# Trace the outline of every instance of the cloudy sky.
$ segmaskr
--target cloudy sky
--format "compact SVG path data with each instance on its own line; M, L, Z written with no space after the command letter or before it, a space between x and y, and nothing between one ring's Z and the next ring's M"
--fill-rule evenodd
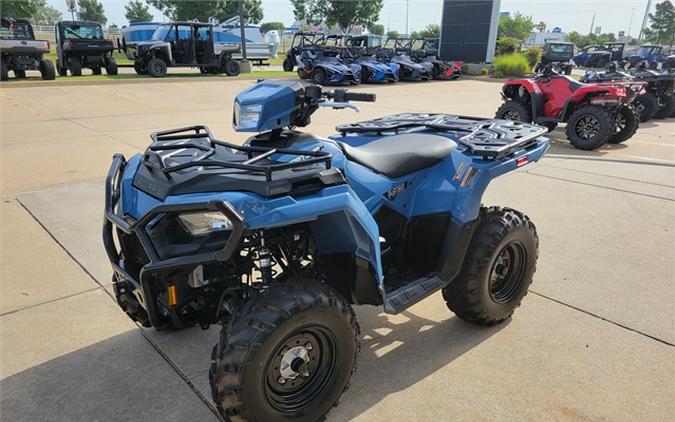
M594 12L596 12L595 26L600 26L603 32L617 32L622 30L628 32L632 20L631 34L637 35L645 12L647 0L501 0L501 11L519 12L532 16L535 22L543 21L551 28L557 26L568 32L575 30L583 33L589 30ZM384 6L380 14L380 22L388 29L405 32L406 3L408 5L410 30L420 30L429 23L440 23L442 0L408 0L384 0ZM289 26L294 20L290 0L262 0L265 16L263 21L282 21ZM124 7L128 0L101 0L110 22L121 26L127 24ZM50 4L66 13L65 0L47 0ZM165 19L159 11L152 9L156 20L161 21Z

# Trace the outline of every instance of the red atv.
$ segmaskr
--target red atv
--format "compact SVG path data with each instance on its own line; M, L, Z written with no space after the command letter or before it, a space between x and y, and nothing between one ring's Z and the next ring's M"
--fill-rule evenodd
M548 66L541 74L531 78L509 80L502 88L502 96L505 101L497 111L496 118L537 123L546 126L551 132L559 122L567 123L566 134L572 145L579 149L588 150L596 149L606 143L620 143L629 139L636 131L640 122L639 115L631 104L632 100L644 90L644 82L621 82L601 85L581 83L569 77L557 73Z

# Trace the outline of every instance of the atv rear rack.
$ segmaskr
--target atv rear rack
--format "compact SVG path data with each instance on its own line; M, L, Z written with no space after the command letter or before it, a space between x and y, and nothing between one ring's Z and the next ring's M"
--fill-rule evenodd
M216 139L208 127L204 125L196 125L187 127L156 132L151 134L152 143L143 154L142 162L148 169L159 171L167 178L171 178L172 173L189 168L196 167L230 169L235 169L264 174L267 181L271 181L273 172L302 167L308 167L318 164L324 164L327 170L331 168L332 162L332 154L322 151L308 151L279 148L244 146L233 144ZM204 152L193 160L174 165L167 165L166 160L173 154L160 155L161 151L170 151L181 152L191 149ZM216 152L216 146L241 152L246 154L247 159L227 160L210 159ZM312 157L304 159L296 159L283 163L262 165L257 163L277 154L294 155L300 157Z
M451 135L452 139L469 149L472 153L480 156L485 159L495 159L509 154L515 150L527 146L546 133L547 129L537 125L520 122L445 114L411 113L403 113L365 121L339 126L335 128L344 136L350 133L382 135L389 133L397 133L427 131L440 132Z

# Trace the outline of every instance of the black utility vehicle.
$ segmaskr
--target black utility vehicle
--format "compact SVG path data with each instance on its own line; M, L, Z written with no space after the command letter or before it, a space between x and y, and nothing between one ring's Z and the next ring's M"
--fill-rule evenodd
M214 42L214 28L212 24L196 22L174 22L161 25L156 29L149 41L136 43L132 54L134 58L134 68L138 74L148 74L153 77L164 77L167 73L167 67L192 67L199 68L202 73L218 74L225 73L229 76L237 76L240 72L239 62L232 58L232 53L240 51L241 46L237 43Z
M104 39L103 29L100 23L91 21L61 21L55 27L55 33L57 48L57 58L56 65L60 76L66 76L68 71L74 76L82 76L82 68L90 68L95 75L103 73L101 68L105 68L108 75L118 75L118 66L113 55L114 45L113 41Z
M55 79L55 70L53 64L49 61L43 59L43 54L50 52L50 45L48 41L42 40L35 40L34 33L31 24L26 20L3 17L1 20L0 33L1 81L7 81L9 70L13 71L16 78L25 78L26 74L26 70L39 70L44 80L51 80Z
M303 53L308 51L314 53L322 47L320 47L324 42L326 36L322 33L307 33L299 32L294 34L291 46L286 53L286 57L283 62L282 65L284 71L289 72L293 71L294 67L298 65L298 61L297 58Z
M573 67L572 61L574 54L574 44L567 42L547 42L545 45L540 63L535 70L537 72L540 70L545 68L547 64L552 64L554 69L558 72L566 75L570 75Z

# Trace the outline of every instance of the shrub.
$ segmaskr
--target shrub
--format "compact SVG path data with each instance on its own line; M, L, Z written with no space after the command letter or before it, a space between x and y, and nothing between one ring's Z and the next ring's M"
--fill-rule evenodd
M531 46L526 49L524 53L527 59L530 68L533 68L540 60L542 55L542 51L539 47L535 47Z
M489 70L487 68L483 67L482 69L481 67L481 74L484 75L484 76L489 74Z
M511 37L502 37L497 40L496 47L496 54L497 56L510 54L516 52L517 49L520 43L518 39Z
M530 67L527 59L524 55L517 53L512 53L512 54L500 56L495 58L494 61L495 70L506 76L522 77L526 73L529 71Z
M461 73L465 75L467 75L468 69L468 64L463 64L461 67Z
M504 76L503 72L499 71L495 71L493 75L496 78L504 78Z

